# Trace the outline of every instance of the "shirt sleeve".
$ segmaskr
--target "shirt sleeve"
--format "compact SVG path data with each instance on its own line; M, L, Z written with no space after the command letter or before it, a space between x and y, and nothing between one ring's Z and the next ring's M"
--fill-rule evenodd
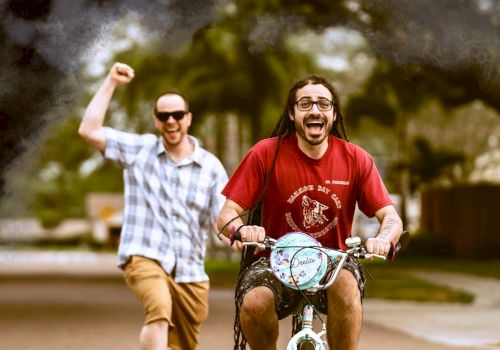
M247 153L223 190L222 194L239 205L244 209L252 208L257 202L263 189L265 174L265 150L262 143L258 143Z
M358 155L359 182L358 186L358 197L357 199L360 210L369 217L373 217L378 210L388 205L393 205L392 201L377 169L373 158L364 150L360 149Z
M216 223L219 214L225 202L225 198L222 194L222 190L227 183L228 179L227 173L222 164L217 158L214 170L215 174L214 179L214 183L212 187L212 191L210 207L211 208L210 219L212 224Z
M150 141L154 141L154 135L141 135L133 133L119 131L113 128L105 127L106 145L104 152L104 157L115 162L124 167L131 165L134 161L137 155L144 146L144 145ZM151 140L151 136L153 136L153 140Z

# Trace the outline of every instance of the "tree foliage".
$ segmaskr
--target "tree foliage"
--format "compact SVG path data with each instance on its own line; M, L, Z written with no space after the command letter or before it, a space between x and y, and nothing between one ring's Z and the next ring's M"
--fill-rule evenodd
M118 0L112 2L90 1L80 4L85 12L80 21L65 21L55 37L71 36L83 52L88 46L82 43L98 33L98 28L85 19L96 17L100 24L132 12L139 13L140 22L155 39L145 45L139 41L113 55L107 63L122 61L131 65L137 73L133 83L118 90L110 108L109 125L141 132L152 131L152 110L154 99L166 90L177 89L189 97L196 127L212 116L218 119L214 133L220 153L224 151L227 115L235 115L240 125L251 125L251 143L269 134L271 121L276 119L288 88L296 77L318 69L316 50L303 51L292 45L288 39L309 30L320 33L329 28L342 27L358 31L366 39L376 64L365 84L347 99L345 115L349 124L355 127L368 117L394 131L394 139L406 141L406 151L394 158L397 164L412 170L412 188L445 174L448 166L460 160L458 156L434 147L430 140L406 138L408 121L419 116L419 110L430 101L438 101L448 110L478 99L500 112L500 71L499 2L484 0L349 0L284 0L180 1L145 1L140 5ZM67 64L76 60L78 51L66 41L61 55L55 52L46 28L54 28L56 1L9 1L2 3L0 15L5 26L0 28L3 87L0 104L0 126L2 130L2 150L0 161L0 196L4 188L4 171L28 148L25 140L37 136L37 130L44 129L57 118L40 118L60 104L72 105L72 115L52 129L51 135L39 150L38 172L34 177L38 193L33 208L42 216L45 209L48 222L56 222L56 217L82 215L84 194L91 190L119 190L121 185L120 171L109 163L98 163L89 175L81 172L96 154L75 134L81 111L94 92L84 90L92 78L78 76L78 83L63 92L65 78L74 74L76 67ZM127 25L122 28L122 37L131 34ZM87 94L80 106L79 94ZM425 168L430 165L430 158L434 171Z
M75 133L80 122L80 118L69 118L53 129L50 135L45 139L44 144L34 167L42 170L32 178L36 194L31 207L34 212L42 221L45 226L55 226L65 218L70 217L85 217L85 202L86 194L93 192L120 192L123 188L122 174L121 169L109 162L102 162L102 158L94 156L94 151L79 137ZM85 163L92 169L85 171Z
M404 168L409 170L410 178L410 191L413 193L423 186L438 184L443 181L447 183L455 177L453 169L455 165L460 165L465 161L465 157L463 153L444 148L435 148L430 144L428 140L418 136L411 144L409 160L401 163L395 163L391 170L398 172Z
M478 99L484 101L500 112L500 38L498 34L500 27L500 3L496 1L462 0L423 1L398 0L323 1L319 0L308 1L298 0L290 2L282 0L280 7L291 13L299 14L304 17L307 25L319 29L329 26L341 25L360 31L368 41L375 55L393 64L395 75L403 66L418 67L421 77L429 81L435 88L432 92L445 103L452 105L459 105Z

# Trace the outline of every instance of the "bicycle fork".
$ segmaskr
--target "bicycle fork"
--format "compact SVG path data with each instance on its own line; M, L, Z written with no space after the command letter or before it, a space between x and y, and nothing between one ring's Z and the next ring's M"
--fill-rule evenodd
M287 350L324 350L326 343L321 337L326 334L325 324L323 324L321 332L317 333L313 330L314 309L312 305L306 304L303 309L301 319L302 327L300 331L296 333L288 343Z

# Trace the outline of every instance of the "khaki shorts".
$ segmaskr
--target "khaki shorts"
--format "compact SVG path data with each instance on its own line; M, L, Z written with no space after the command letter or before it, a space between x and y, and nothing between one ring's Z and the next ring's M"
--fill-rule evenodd
M169 323L168 346L174 349L195 349L198 342L199 331L202 323L208 317L208 300L209 282L185 283L175 283L173 278L165 272L157 261L140 256L132 256L124 267L124 276L125 282L142 304L145 312L145 324L160 320L165 320Z

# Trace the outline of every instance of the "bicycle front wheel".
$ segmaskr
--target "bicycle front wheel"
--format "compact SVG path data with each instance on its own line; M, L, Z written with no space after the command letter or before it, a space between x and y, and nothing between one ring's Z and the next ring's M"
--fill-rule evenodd
M315 342L311 341L305 341L298 344L297 350L314 350L316 349L316 345Z

